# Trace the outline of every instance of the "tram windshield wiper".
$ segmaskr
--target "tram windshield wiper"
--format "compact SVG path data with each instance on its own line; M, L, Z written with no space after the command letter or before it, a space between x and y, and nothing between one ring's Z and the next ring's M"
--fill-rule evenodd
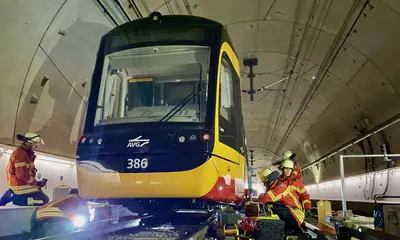
M202 75L202 66L200 63L200 76L199 76L197 92L196 91L195 89L189 94L180 102L173 108L162 118L159 121L156 127L158 128L160 127L179 112L179 111L189 103L196 97L201 93L203 92L203 88L201 87Z
M158 123L156 127L160 127L179 112L179 111L189 103L197 96L204 91L202 89L196 92L194 90L184 99L180 102L163 117Z

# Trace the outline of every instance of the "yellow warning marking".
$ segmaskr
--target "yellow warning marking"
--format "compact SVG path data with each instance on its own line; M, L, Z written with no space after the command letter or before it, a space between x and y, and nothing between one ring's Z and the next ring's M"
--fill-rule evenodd
M129 79L129 83L144 82L152 82L153 80L153 78L131 78L133 79Z

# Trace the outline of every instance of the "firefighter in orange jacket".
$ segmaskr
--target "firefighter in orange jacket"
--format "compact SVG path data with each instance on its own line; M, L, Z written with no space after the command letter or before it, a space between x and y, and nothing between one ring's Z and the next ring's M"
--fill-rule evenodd
M281 220L285 222L285 232L291 234L297 234L302 232L301 227L305 217L301 204L298 199L292 191L284 184L279 180L280 173L277 171L272 172L269 168L263 172L263 182L266 188L266 192L259 195L258 199L261 204L270 203L281 203L279 204L274 204L273 209L274 213L278 215Z
M84 226L90 221L90 216L88 208L86 204L86 200L79 197L77 189L71 189L70 194L66 196L53 201L46 204L42 206L37 209L32 220L32 233L37 235L33 235L34 239L44 237L39 234L45 230L48 226L46 228L46 223L55 222L55 218L60 224L61 228L57 228L58 234L75 230Z
M80 211L85 209L87 201L81 198L80 198L77 192L74 188L70 193L71 194L53 201L42 206L36 211L36 220L40 221L41 220L53 218L63 218L68 219L74 221L79 221L83 219L75 219L78 217L84 218L84 220L90 220L87 218L89 213L88 211ZM78 212L82 214L77 215Z
M34 165L35 157L34 150L43 145L44 143L40 136L35 133L27 133L23 135L19 134L17 136L18 140L24 142L11 154L6 173L9 190L5 193L0 201L0 205L4 205L12 201L17 205L24 205L39 206L47 203L50 199L39 189L44 186L45 182L35 180L37 170Z
M293 160L296 154L288 151L283 154L284 160L281 165L282 173L280 177L280 181L290 188L296 195L302 204L303 207L306 212L306 216L311 215L312 203L311 205L310 196L306 190L302 181L302 178L300 166L297 164L295 164Z

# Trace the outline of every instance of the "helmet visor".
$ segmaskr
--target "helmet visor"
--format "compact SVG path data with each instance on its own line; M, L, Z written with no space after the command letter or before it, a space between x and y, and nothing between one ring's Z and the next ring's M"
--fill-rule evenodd
M31 144L36 148L42 147L44 144L44 142L42 138L38 135L31 138L29 138L28 137L27 142Z

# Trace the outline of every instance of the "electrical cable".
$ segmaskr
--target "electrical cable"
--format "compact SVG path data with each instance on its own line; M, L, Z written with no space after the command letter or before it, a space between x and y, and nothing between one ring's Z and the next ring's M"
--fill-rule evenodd
M116 26L120 26L119 25L116 21L112 16L111 14L103 4L100 0L96 0L97 2L103 10L103 11L111 20Z
M328 7L319 29L313 45L309 54L306 61L305 62L307 63L302 65L305 67L301 67L299 71L300 72L301 72L303 68L303 72L300 76L295 79L294 84L292 89L288 100L286 104L284 112L281 117L280 121L278 123L278 134L280 131L282 126L281 123L281 119L286 118L289 107L290 106L295 93L296 93L299 85L299 81L298 81L303 74L304 76L305 71L309 71L314 68L317 64L316 64L311 68L307 70L307 67L310 62L311 57L314 52L315 47L317 43L323 27L331 8L333 1L334 0L331 0Z
M144 17L143 16L140 11L138 7L134 1L135 0L128 0L129 4L131 5L133 10L135 13L135 14L139 20L140 19Z
M293 65L291 69L288 81L286 83L285 89L288 89L289 84L291 79L292 79L293 72L297 64L298 59L303 46L305 40L308 34L308 30L310 29L312 21L312 16L314 15L314 11L316 11L316 6L317 0L314 0L307 20L305 32L304 30L297 53L293 62ZM270 149L272 140L273 140L276 133L278 121L279 121L281 112L282 112L283 106L284 101L286 96L286 92L285 91L282 97L280 106L271 135L270 134L270 139L268 142L267 149Z
M327 67L326 68L322 67L328 64L324 61L328 61L328 59L333 50L334 46L338 43L340 36L343 32L352 14L356 7L355 7L357 0L355 0L352 8L349 12L349 14L344 23L329 51L324 60L319 70L316 75L316 79L310 87L307 93L293 119L286 131L282 139L282 140L278 146L277 151L281 151L280 150L293 130L300 118L303 114L306 108L313 97L316 91L319 87L323 79L329 70L337 56L340 50L343 46L349 36L355 25L357 23L365 8L369 3L369 1L366 1L363 6L352 25L337 49ZM323 71L321 75L321 70Z
M131 19L127 12L126 12L124 8L121 4L119 0L114 0L114 1L117 5L124 15L128 20L129 21L131 21Z

